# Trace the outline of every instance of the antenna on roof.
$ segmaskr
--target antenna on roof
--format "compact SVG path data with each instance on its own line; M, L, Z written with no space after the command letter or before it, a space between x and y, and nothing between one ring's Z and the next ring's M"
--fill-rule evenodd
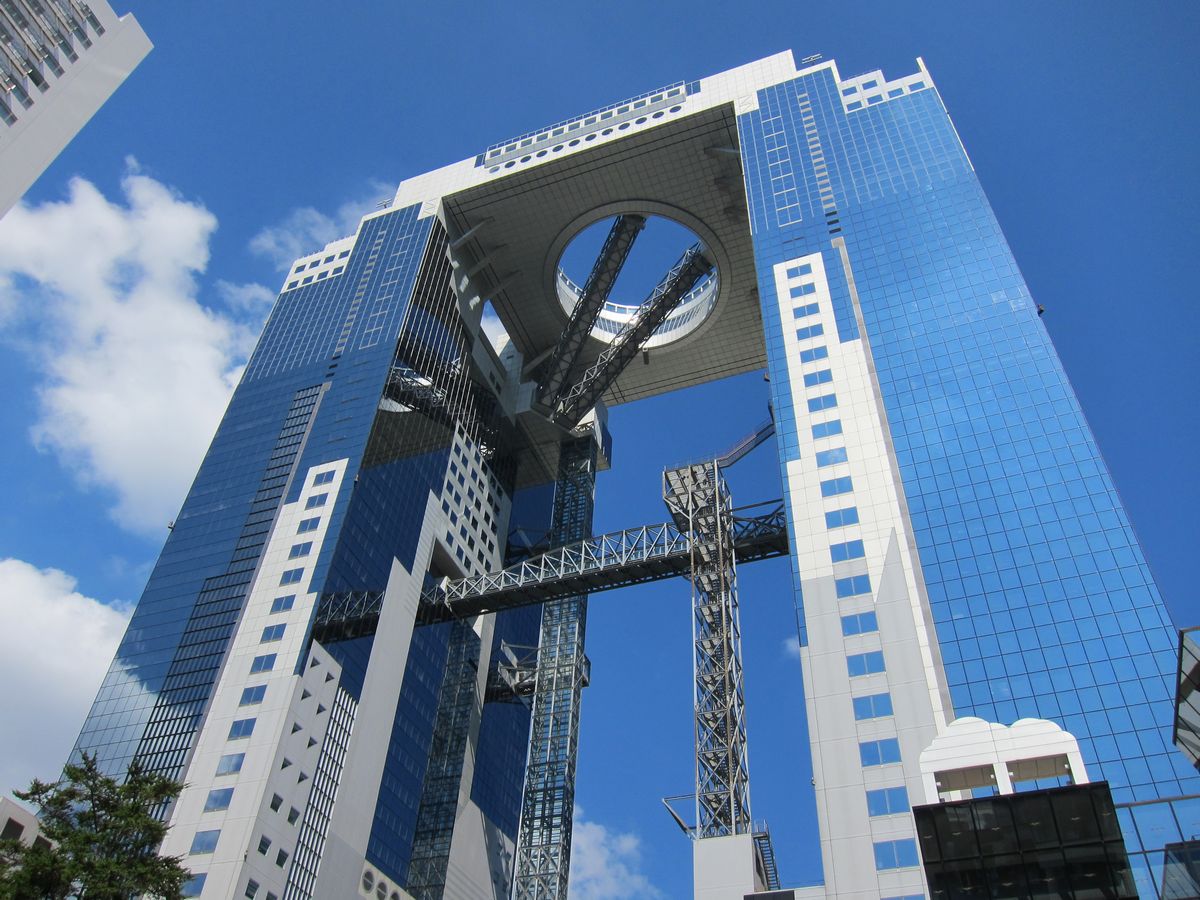
M819 53L815 53L805 57L801 61L801 66L812 64L820 61L823 59L823 55Z

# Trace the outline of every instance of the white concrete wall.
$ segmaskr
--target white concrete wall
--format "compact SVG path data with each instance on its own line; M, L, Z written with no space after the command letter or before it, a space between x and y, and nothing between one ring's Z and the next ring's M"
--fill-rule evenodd
M786 465L786 492L795 533L797 563L801 577L808 645L801 650L827 897L864 899L923 892L923 877L919 867L876 872L873 843L916 837L910 813L869 817L866 790L905 785L913 802L923 795L918 756L946 719L945 689L920 582L919 565L886 432L886 425L864 340L839 343L823 256L813 254L782 262L774 268L776 301L781 318L790 391L797 423L800 458ZM887 738L900 741L901 762L864 768L859 743ZM889 692L895 714L855 721L852 698ZM851 678L847 655L882 650L887 671ZM869 575L872 593L838 600L834 580L858 574ZM849 636L843 635L842 616L874 611L879 631ZM829 552L832 543L862 539L866 558L834 563ZM828 529L824 513L853 506L858 510L859 523ZM853 492L822 497L820 482L843 476L852 478ZM815 452L845 446L848 461L818 468ZM811 425L836 419L842 422L842 434L814 439ZM808 399L835 393L837 407L810 413ZM803 375L829 369L832 381L806 388ZM828 349L828 358L803 363L800 352L821 345ZM801 340L796 330L822 324L824 334ZM820 311L796 320L793 309L816 302ZM792 299L791 289L809 283L814 292ZM789 278L788 269L811 266L811 273Z

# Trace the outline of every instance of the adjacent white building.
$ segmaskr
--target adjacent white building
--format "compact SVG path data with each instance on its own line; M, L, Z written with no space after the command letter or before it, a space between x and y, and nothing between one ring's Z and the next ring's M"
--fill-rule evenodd
M6 0L0 4L0 217L7 213L151 50L152 44L132 14L118 16L104 0L83 3L78 0Z

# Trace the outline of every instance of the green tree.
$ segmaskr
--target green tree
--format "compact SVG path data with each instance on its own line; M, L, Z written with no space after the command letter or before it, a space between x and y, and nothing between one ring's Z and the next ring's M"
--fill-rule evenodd
M0 900L128 900L135 896L180 900L182 885L190 876L178 857L163 857L156 853L169 827L155 815L180 793L182 785L166 777L148 772L137 760L130 767L123 783L101 773L94 756L85 753L80 763L66 765L62 779L52 784L35 780L27 791L15 793L18 798L40 809L41 835L48 840L27 848L15 841L0 846Z

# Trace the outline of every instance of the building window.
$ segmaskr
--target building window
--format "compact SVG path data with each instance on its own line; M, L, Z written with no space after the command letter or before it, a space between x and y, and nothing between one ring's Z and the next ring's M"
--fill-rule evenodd
M248 880L246 889L244 895L247 898L251 900L256 897L260 887L259 883L252 879Z
M191 855L209 854L214 853L220 833L219 829L196 832L189 853Z
M835 580L835 587L837 598L842 599L871 593L872 588L869 574L861 574Z
M303 568L288 570L284 571L280 579L280 585L284 586L297 583L301 581L303 573Z
M283 799L280 795L274 793L270 802L270 807L272 811L278 811L282 805Z
M255 705L261 703L264 698L267 685L255 685L244 689L241 695L239 706Z
M206 881L206 873L202 873L194 875L184 882L181 888L181 896L184 898L196 898L200 896Z
M306 502L305 507L307 509L319 508L324 506L328 497L327 492L310 496Z
M270 611L271 614L292 610L294 603L295 595L287 595L274 598Z
M290 549L288 558L293 559L308 556L310 553L313 545L311 541L295 544Z
M870 817L908 813L910 808L906 788L902 786L877 790L870 790L866 792L868 811Z
M319 525L320 519L319 517L312 517L314 518L303 519L299 524L297 531L298 534L308 533L317 529Z
M215 811L221 811L229 808L230 803L233 792L233 788L212 789L207 795L204 807L204 812Z
M841 617L843 635L848 636L876 632L878 628L875 612L865 612Z
M275 864L276 866L281 868L285 865L288 858L288 854L286 850L280 849L277 853Z
M272 840L266 835L262 835L257 848L258 853L265 856L269 850L272 844Z
M793 314L795 319L805 318L819 313L819 303L811 303L793 308Z
M235 774L241 771L244 761L245 753L226 754L220 758L215 774L219 776L222 775Z
M852 702L856 721L885 717L893 715L893 707L889 692L852 698Z
M818 468L837 464L847 462L847 452L846 448L842 447L819 451L815 455L816 463Z
M885 672L884 658L882 651L870 651L864 653L854 654L847 656L847 668L849 677L856 677Z
M875 842L874 847L876 868L880 871L901 868L919 866L919 859L915 840L911 838L891 841Z
M859 514L857 508L852 506L847 508L825 512L826 527L829 529L851 525L859 523Z
M283 622L265 627L262 632L260 643L274 642L280 640L284 634L286 626Z
M851 86L842 90L843 96L850 96L857 92L857 86Z
M807 363L828 358L828 348L825 346L819 346L800 351L799 358L802 363Z
M828 497L851 492L853 489L852 481L850 476L844 476L828 480L820 482L821 496Z
M830 394L810 399L806 402L810 413L837 407L837 401L836 394Z
M796 334L797 340L804 340L823 335L823 325L820 323L797 329Z
M880 740L863 742L859 743L861 763L863 767L869 767L901 762L899 745L897 738L887 738Z
M815 283L807 283L790 288L790 294L791 298L797 298L815 293L816 289Z
M786 269L786 276L789 278L796 278L812 274L812 264L803 264Z
M842 434L843 432L842 423L840 419L834 419L825 422L814 424L811 429L813 438L817 439Z
M824 369L816 372L805 374L803 378L805 387L813 387L818 385L832 382L832 372L828 369Z
M836 563L865 557L865 548L862 540L853 540L834 544L830 546L830 553L832 562Z
M277 655L275 654L265 654L254 658L251 665L250 672L252 674L273 670Z
M314 486L327 484L332 482L335 476L335 471L331 470L327 470L316 474L313 481Z
M230 727L228 738L229 740L247 738L252 735L256 722L256 718L248 718L233 721Z

